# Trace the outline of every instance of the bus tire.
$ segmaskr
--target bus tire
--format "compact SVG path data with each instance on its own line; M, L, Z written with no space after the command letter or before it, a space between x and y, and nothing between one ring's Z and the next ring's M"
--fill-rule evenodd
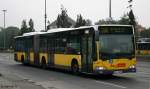
M101 76L109 78L113 77L113 74L102 74Z
M44 70L45 69L47 68L45 57L42 57L41 66Z
M22 55L21 58L21 63L24 64L25 64L24 57L24 55Z
M76 59L73 59L71 63L71 69L72 73L76 75L79 74L79 67L78 63Z

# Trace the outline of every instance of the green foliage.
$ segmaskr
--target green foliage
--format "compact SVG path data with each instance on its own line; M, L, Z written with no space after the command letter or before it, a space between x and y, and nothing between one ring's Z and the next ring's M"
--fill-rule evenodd
M78 15L77 16L77 20L75 26L76 27L85 26L86 24L86 20L84 19L83 18L81 15L82 14Z
M50 21L48 19L47 25L48 23L47 28L48 31L50 28Z
M92 25L92 21L89 19L87 19L86 22L86 26L91 26Z
M14 37L19 35L19 28L11 26L5 29L2 29L0 32L0 48L3 49L4 45L4 35L5 37L5 45L6 49L11 48L15 47L14 46Z
M4 45L4 29L2 28L0 28L1 32L0 30L0 49L3 49Z
M136 38L138 35L138 33L136 27L137 24L136 23L135 17L133 13L132 9L131 9L128 16L129 16L129 24L132 25L133 25Z
M32 19L29 20L29 25L28 32L34 32L35 31L34 27L34 23Z
M27 25L26 20L23 20L22 23L20 33L20 35L23 35L24 33L33 32L35 31L34 27L34 23L32 19L30 19L28 23L29 25L29 27L27 27Z
M105 19L107 20L101 19L103 20L99 20L99 21L95 23L96 25L107 24L117 24L118 22L112 19L113 20Z
M149 28L147 29L146 29L140 33L141 37L146 38L150 38L150 28Z
M120 18L122 19L118 20L117 24L118 22L118 24L129 25L130 23L130 22L129 18L127 14L125 14Z
M129 15L130 24L134 26L135 27L136 26L136 22L135 17L132 10L130 10Z
M23 34L28 32L27 23L26 25L26 20L23 20L22 23L20 33L20 35L24 35Z
M108 19L104 20L105 19L100 20L94 24L97 24L95 25L106 24L116 24L129 25L130 23L130 22L129 18L127 14L124 14L119 20L115 20L111 19L112 20Z
M68 28L72 26L72 25L68 20L67 10L62 7L61 10L61 14L58 15L57 20L57 24L56 22L57 28Z

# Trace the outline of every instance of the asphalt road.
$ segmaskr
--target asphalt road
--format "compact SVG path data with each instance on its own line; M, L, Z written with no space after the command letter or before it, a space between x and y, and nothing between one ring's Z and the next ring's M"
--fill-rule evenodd
M33 82L37 85L41 85L42 86L46 89L150 89L150 62L138 61L137 68L137 73L131 73L116 75L109 77L105 76L105 77L82 74L81 74L78 76L72 75L71 73L59 70L52 69L44 70L36 67L30 66L25 66L21 64L14 61L13 58L13 54L5 53L0 53L0 72L6 73L11 75L11 74L15 75L24 79L28 79L28 81ZM150 58L146 58L149 59L150 61ZM142 59L142 57L139 58Z

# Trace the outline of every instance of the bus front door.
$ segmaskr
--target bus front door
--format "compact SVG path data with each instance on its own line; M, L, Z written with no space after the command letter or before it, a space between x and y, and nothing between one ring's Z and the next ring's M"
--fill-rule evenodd
M92 73L93 69L92 53L92 36L84 36L82 37L81 46L82 55L81 58L82 58L81 61L81 71L87 73Z

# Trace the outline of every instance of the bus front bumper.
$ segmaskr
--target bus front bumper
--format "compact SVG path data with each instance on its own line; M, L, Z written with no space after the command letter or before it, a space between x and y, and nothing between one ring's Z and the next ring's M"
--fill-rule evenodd
M98 75L99 74L105 74L103 75L107 74L105 75L110 74L116 74L129 73L135 73L136 72L136 68L129 68L131 69L127 69L115 70L95 70L94 73Z

